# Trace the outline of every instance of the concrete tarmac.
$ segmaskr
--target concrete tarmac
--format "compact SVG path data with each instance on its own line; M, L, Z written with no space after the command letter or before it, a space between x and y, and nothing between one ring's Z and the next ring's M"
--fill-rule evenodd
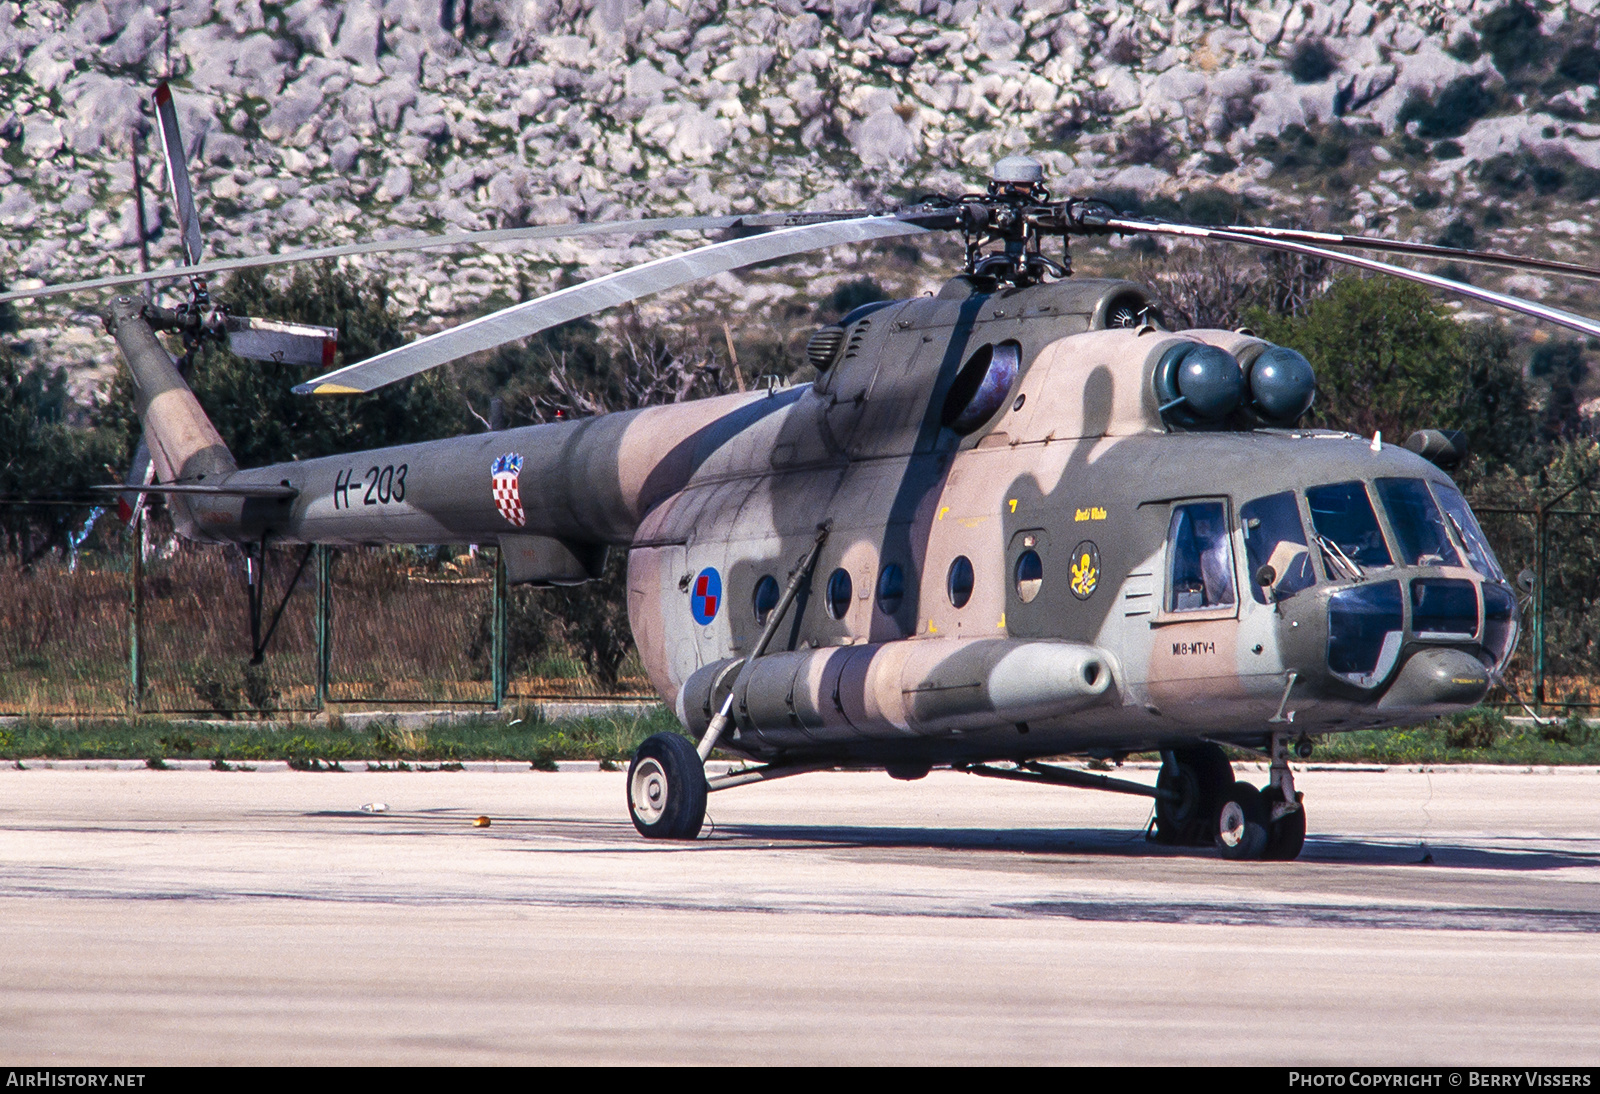
M0 1064L892 1063L1600 1064L1600 772L1309 770L1299 775L1313 832L1300 862L1237 864L1144 841L1148 799L937 774L913 784L861 773L817 774L713 795L709 835L687 846L642 841L625 818L623 774L530 772L334 773L81 770L0 770Z

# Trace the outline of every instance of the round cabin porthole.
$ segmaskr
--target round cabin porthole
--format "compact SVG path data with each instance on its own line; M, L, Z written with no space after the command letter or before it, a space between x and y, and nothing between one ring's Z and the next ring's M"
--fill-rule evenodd
M779 602L780 592L776 579L770 575L764 575L756 584L753 595L753 609L757 625L765 625Z
M844 568L838 568L831 574L826 587L826 608L829 615L836 620L843 619L849 610L852 597L853 587L850 575Z
M877 583L877 606L884 615L893 616L898 612L903 602L904 590L904 580L902 568L892 562L883 567Z
M1043 572L1041 559L1037 552L1031 549L1023 552L1017 559L1014 572L1015 585L1019 599L1024 603L1031 603L1037 596L1042 586Z
M951 564L947 579L947 590L950 603L957 609L964 607L971 597L974 586L974 573L972 564L966 556L958 556Z

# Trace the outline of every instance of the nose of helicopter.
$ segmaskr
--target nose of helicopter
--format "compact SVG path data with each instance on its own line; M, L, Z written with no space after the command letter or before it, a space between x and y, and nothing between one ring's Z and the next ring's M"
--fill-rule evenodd
M1490 686L1489 673L1477 657L1458 649L1437 648L1419 651L1409 659L1384 693L1377 705L1379 709L1409 709L1442 706L1473 706L1484 698Z

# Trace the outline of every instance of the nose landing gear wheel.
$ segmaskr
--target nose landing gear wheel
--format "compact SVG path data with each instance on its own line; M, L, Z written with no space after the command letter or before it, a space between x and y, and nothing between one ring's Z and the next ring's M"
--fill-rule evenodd
M1215 825L1215 844L1224 858L1232 860L1248 860L1261 858L1268 844L1268 809L1259 790L1250 784L1241 781L1234 784L1223 797Z
M635 827L645 838L691 840L698 835L704 819L707 797L705 772L694 745L685 737L672 733L656 734L644 741L636 752L628 771L627 796L630 814Z
M1175 792L1176 798L1159 797L1156 803L1156 824L1154 837L1157 842L1177 845L1210 846L1213 840L1211 825L1222 798L1234 782L1232 769L1223 751L1215 745L1206 744L1193 748L1176 749L1163 753L1164 762L1157 780L1157 789Z
M1303 848L1306 832L1306 813L1303 805L1298 809L1269 822L1266 846L1262 858L1271 861L1291 861L1297 858ZM1274 806L1284 799L1277 787L1269 787L1262 795L1269 817Z

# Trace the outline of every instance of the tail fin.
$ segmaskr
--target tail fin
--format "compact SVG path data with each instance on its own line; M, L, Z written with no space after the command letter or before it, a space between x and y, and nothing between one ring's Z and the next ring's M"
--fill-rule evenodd
M114 336L131 372L136 394L136 406L157 479L163 483L214 483L237 471L237 462L141 313L146 301L136 296L115 297L105 318L106 329Z

